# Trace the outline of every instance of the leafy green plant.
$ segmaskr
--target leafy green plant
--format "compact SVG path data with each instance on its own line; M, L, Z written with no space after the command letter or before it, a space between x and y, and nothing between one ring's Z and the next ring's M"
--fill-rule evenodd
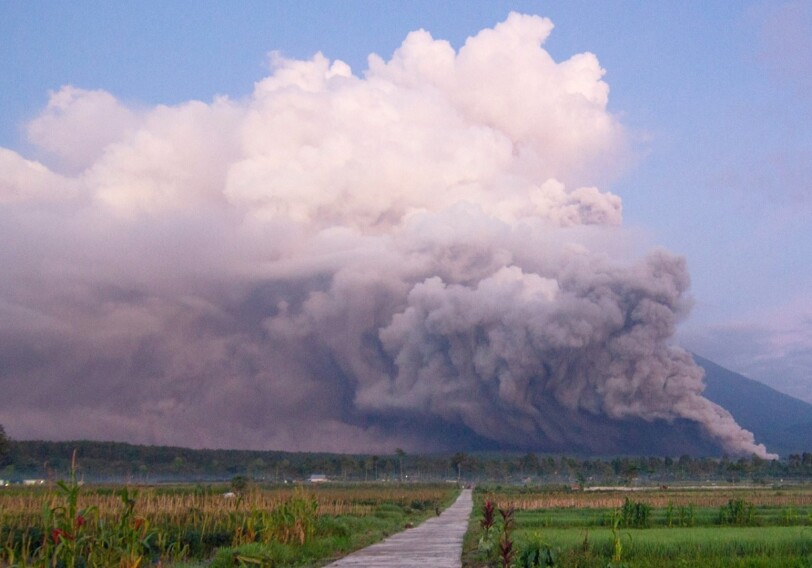
M126 487L121 489L118 493L123 509L117 521L109 524L100 523L99 535L101 547L93 550L102 562L114 562L121 568L138 568L153 554L158 552L157 543L162 539L158 539L158 531L150 527L150 523L146 518L135 515L135 510L137 491L131 491Z
M796 510L791 506L790 506L783 510L782 515L782 521L784 525L790 526L794 525L797 521L798 516Z
M612 526L611 530L612 534L612 556L607 568L623 568L626 566L623 562L623 551L622 536L619 530L623 522L623 510L621 509L614 512L612 518ZM626 536L631 540L631 536L627 532Z
M514 564L518 568L554 567L557 561L557 555L553 548L548 544L543 542L539 534L535 533L531 539L520 546Z
M89 523L97 512L95 507L80 509L79 504L80 483L77 477L76 455L74 451L72 461L69 481L57 481L57 494L52 503L43 508L44 525L46 532L36 555L40 565L61 566L67 568L73 568L84 565L84 559L94 544L94 535L89 529Z
M666 523L669 528L676 526L681 527L688 527L695 526L695 514L693 505L675 507L673 503L669 501L666 508Z
M496 522L496 511L494 502L490 500L486 500L483 505L482 510L482 518L479 522L483 532L478 541L478 549L482 556L486 558L492 557L496 546L496 540L494 536L494 526Z
M651 507L647 504L640 502L631 501L629 498L625 498L624 503L621 509L621 525L625 527L644 528L648 525L651 511Z
M720 524L743 526L754 524L755 518L755 508L753 504L747 502L742 499L730 499L726 505L720 508L719 519Z
M43 522L44 532L39 545L33 554L28 554L30 543L22 542L20 559L11 547L6 548L10 566L45 568L75 568L116 566L120 568L138 568L147 561L152 553L158 554L157 546L153 545L159 532L151 529L146 518L134 516L136 493L124 488L118 492L124 509L113 522L99 519L98 507L94 506L80 508L81 484L77 475L76 459L74 453L69 480L56 482L56 492L50 503L43 507Z
M680 526L689 527L695 526L696 522L694 506L692 503L687 506L679 507L679 516Z
M318 510L318 501L298 488L296 493L289 499L273 510L265 520L262 530L262 541L267 542L274 540L283 544L297 543L303 545L314 536Z

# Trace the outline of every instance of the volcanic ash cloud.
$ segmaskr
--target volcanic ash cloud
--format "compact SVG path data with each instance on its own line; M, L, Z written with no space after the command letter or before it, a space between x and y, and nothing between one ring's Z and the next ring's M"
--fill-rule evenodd
M388 61L372 54L362 76L320 54L301 62L272 53L273 72L244 100L218 99L152 108L129 108L107 92L63 87L27 129L40 161L0 148L0 226L2 274L0 278L0 420L15 437L89 437L190 445L364 451L448 448L450 432L513 447L595 447L594 432L569 427L573 420L693 422L730 453L769 455L726 411L702 397L702 373L685 352L670 343L676 324L688 312L688 277L683 260L662 250L639 256L632 252L633 235L621 227L621 199L596 187L617 176L626 156L623 128L607 110L608 88L596 57L588 52L557 63L541 46L553 28L547 19L511 14L506 21L471 38L458 51L424 31L412 32Z

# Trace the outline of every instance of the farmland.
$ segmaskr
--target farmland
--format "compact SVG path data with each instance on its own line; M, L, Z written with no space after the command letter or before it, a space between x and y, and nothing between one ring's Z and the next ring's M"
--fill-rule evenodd
M457 493L456 487L447 484L429 485L371 484L366 485L276 486L248 486L235 495L229 486L83 487L75 479L49 487L17 487L0 490L0 567L91 566L133 568L137 566L229 566L240 565L261 566L312 565L357 549L402 529L409 523L415 524L451 502Z
M0 568L91 567L96 566L189 568L239 566L317 566L417 523L449 504L459 491L454 483L423 484L374 481L363 483L267 483L237 476L229 483L83 485L77 478L73 462L69 476L38 486L14 485L0 489ZM702 482L649 483L592 487L558 483L520 485L515 482L502 485L480 485L475 492L475 513L471 516L463 557L465 568L547 566L590 568L716 566L812 567L812 487L796 480L791 484ZM489 501L492 505L488 522L483 511Z
M513 566L612 567L646 568L699 566L706 567L746 566L751 567L812 567L812 488L711 488L677 489L661 488L642 491L581 491L482 487L475 492L475 509L466 538L464 561L466 568L503 566L509 556ZM490 522L485 511L487 501L493 505Z

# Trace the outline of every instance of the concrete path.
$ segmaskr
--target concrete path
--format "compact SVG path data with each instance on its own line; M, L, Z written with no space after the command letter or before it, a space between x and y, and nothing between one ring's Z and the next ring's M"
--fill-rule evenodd
M379 543L370 546L330 564L326 568L362 567L367 568L461 568L462 539L467 529L468 521L472 508L471 489L464 489L454 504L437 516L429 519L418 526L394 535Z

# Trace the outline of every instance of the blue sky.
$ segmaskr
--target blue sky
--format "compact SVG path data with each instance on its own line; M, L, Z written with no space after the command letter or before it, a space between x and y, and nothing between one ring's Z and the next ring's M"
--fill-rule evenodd
M270 74L269 52L280 51L287 59L309 59L316 51L349 64L356 75L363 75L371 52L388 60L410 31L422 28L458 49L468 37L503 20L512 11L549 17L556 26L543 47L559 62L584 51L596 54L610 89L608 109L626 129L633 148L626 166L601 180L601 190L618 194L623 200L623 224L639 237L643 250L659 246L687 258L694 308L677 333L682 346L812 403L812 111L812 4L806 2L718 1L656 2L430 1L270 2L26 2L10 0L0 5L0 146L55 168L53 158L26 139L25 125L44 111L50 93L68 84L81 89L107 91L132 109L181 104L194 99L209 103L220 94L239 101L250 96L256 83Z

